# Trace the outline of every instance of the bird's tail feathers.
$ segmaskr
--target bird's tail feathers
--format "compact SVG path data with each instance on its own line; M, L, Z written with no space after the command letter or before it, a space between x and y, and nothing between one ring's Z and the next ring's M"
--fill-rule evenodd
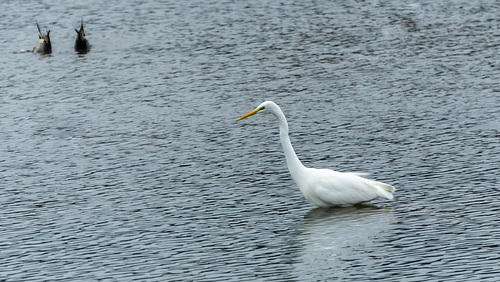
M376 190L378 195L385 198L389 199L393 199L392 191L393 192L395 192L396 189L392 186L388 184L376 181L371 180L367 180L368 183L367 184L372 187Z

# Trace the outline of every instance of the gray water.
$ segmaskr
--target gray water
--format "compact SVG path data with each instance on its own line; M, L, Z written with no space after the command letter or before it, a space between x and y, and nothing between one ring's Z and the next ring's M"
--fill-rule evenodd
M0 281L271 281L364 281L497 280L500 274L500 139L500 5L494 1L296 1L94 1L74 2L53 0L35 4L24 1L1 1L0 140ZM358 207L318 209L306 202L288 173L279 141L277 120L271 115L260 114L237 123L236 119L266 100L275 100L287 116L295 151L307 167L369 172L373 178L396 186L395 200L379 199ZM51 29L53 54L45 56L17 51L33 48L38 40L35 19L43 29ZM81 56L72 51L75 31L82 17L93 50Z

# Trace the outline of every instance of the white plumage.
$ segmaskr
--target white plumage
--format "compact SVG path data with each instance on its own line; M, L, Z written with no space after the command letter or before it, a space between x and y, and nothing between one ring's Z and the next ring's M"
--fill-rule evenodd
M271 112L278 118L280 129L280 138L283 148L290 173L308 202L319 207L324 207L344 205L350 205L371 200L377 197L392 199L395 188L390 185L380 182L364 178L354 173L344 173L328 169L318 169L305 167L300 161L295 153L289 138L288 129L288 124L286 118L278 105L271 101L266 101L261 104L254 110L239 118L238 121L265 110Z

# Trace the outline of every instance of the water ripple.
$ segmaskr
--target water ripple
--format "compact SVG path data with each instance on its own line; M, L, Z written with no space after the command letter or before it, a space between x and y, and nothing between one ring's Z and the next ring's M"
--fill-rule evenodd
M399 1L330 3L295 1L280 3L266 0L250 2L215 1L182 2L141 1L120 5L99 1L75 5L56 1L43 4L1 2L0 14L5 21L2 49L1 89L0 166L2 181L0 192L0 281L90 280L205 281L233 280L323 281L346 280L420 281L425 280L496 281L499 274L498 181L499 145L498 44L498 3L493 1L440 3L427 1L405 5ZM258 115L241 123L234 120L265 100L276 100L289 119L292 141L301 160L308 166L370 172L374 178L396 185L395 201L376 200L366 206L343 209L315 209L307 203L289 176L279 140L277 123L272 116ZM45 56L17 52L36 44L33 18L53 31L53 55ZM74 31L83 15L92 49L86 56L72 53Z

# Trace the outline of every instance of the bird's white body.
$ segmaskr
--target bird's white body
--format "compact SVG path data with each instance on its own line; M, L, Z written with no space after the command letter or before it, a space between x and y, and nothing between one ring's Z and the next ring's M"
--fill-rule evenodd
M379 182L363 178L355 174L338 172L330 169L323 169L305 168L305 174L301 177L296 177L292 176L308 202L320 207L326 207L334 205L349 205L358 203L368 201L380 196L389 199L393 198L391 191L393 191L392 186Z
M241 117L239 120L255 114L264 109L274 114L278 119L280 127L280 137L289 170L296 183L308 202L319 207L350 205L371 200L377 197L383 197L389 199L393 198L392 193L396 190L390 185L376 181L367 179L353 173L344 173L328 169L318 169L305 167L300 161L295 153L289 138L288 129L286 118L278 105L271 101L266 101L258 106L255 110Z

